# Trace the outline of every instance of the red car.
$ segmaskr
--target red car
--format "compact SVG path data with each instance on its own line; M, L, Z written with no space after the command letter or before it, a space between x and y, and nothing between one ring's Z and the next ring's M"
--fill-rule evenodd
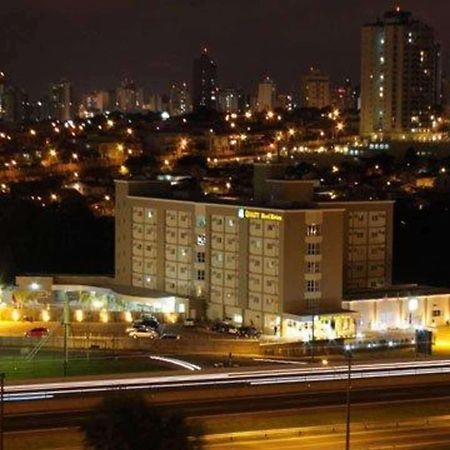
M35 328L34 328L25 332L25 337L33 338L32 337L38 338L42 338L49 335L49 329L42 327L37 327Z

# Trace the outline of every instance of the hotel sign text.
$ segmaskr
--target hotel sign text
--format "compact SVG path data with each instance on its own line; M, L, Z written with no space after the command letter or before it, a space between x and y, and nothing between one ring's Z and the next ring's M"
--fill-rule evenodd
M281 221L284 219L281 215L273 213L250 210L243 208L238 209L238 214L239 218L254 219L268 220L275 221Z

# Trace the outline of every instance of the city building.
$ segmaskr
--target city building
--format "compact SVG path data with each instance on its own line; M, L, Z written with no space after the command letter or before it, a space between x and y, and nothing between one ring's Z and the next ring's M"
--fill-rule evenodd
M165 110L166 103L162 95L155 93L156 94L151 94L148 96L146 104L144 106L144 110L154 112L161 112Z
M229 318L237 324L254 324L266 333L307 340L311 338L311 318L315 316L316 336L324 338L350 336L355 332L352 313L341 308L343 292L362 287L389 286L391 281L391 263L386 261L392 253L392 202L342 203L314 203L313 198L313 182L284 180L285 165L255 165L253 199L206 198L194 190L192 195L182 180L116 181L116 284L154 290L205 301L204 309L211 320ZM189 313L198 317L205 314L198 306Z
M300 96L301 98L300 102L302 107L307 108L315 108L320 109L328 107L331 105L331 95L330 78L315 67L311 67L308 73L303 76L301 80Z
M243 104L244 99L241 91L235 88L225 88L220 90L218 100L219 111L226 113L237 113L241 111L244 105Z
M289 94L279 94L277 98L277 106L283 110L292 111L296 106L294 102L293 96Z
M125 78L122 82L120 86L116 89L115 102L115 109L122 112L126 113L130 113L142 111L144 104L144 89L137 87L134 81Z
M274 81L270 77L266 77L258 84L257 107L257 112L269 111L273 111L276 105L277 96L276 85Z
M32 107L27 94L23 89L8 84L5 88L3 96L3 105L4 111L3 118L6 122L15 123L26 122L31 119L32 111Z
M377 331L416 329L428 327L432 328L448 324L450 320L450 297L449 290L435 287L412 285L392 286L392 288L358 292L345 295L343 306L356 312L358 331L362 333Z
M80 116L85 118L94 116L98 114L101 114L112 109L113 109L113 96L111 92L106 90L102 90L98 91L93 91L87 94L83 95L82 102L80 106Z
M171 86L169 100L169 111L168 111L171 116L178 116L186 114L190 111L190 107L189 92L188 88L187 83L184 82L179 84L174 84Z
M72 82L65 80L60 80L62 81L50 85L49 92L49 109L51 118L61 121L68 121L73 119L73 93Z
M404 134L433 131L433 121L434 107L441 102L441 60L440 47L435 38L433 29L413 17L411 13L398 9L384 13L383 19L364 26L362 30L361 105L360 134L367 137L381 134L394 138L406 138Z
M200 57L194 59L193 70L192 93L192 98L193 110L197 111L200 109L213 110L217 110L218 95L217 76L217 66L214 60L209 55L207 49L204 49Z
M352 85L351 78L346 78L341 84L333 86L332 99L332 103L333 107L337 108L342 111L349 111L358 109L358 95L357 91Z

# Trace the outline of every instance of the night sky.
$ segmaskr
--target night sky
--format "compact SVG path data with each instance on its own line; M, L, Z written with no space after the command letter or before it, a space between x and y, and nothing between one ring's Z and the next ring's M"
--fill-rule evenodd
M192 59L206 46L219 65L219 81L222 86L235 85L251 91L262 76L271 75L283 91L297 88L299 76L309 65L319 65L336 80L348 75L359 78L359 46L361 25L374 19L397 3L389 0L0 0L0 70L5 71L12 82L27 89L34 96L42 94L49 82L64 77L73 80L78 93L90 88L116 86L122 77L129 76L150 91L165 91L171 82L191 79ZM450 45L450 0L405 0L399 2L403 9L409 9L434 28L445 49ZM448 67L446 53L444 67Z

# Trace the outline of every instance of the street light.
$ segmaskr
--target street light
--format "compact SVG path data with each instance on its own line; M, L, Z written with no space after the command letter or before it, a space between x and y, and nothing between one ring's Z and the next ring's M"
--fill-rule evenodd
M350 430L351 414L351 380L352 360L352 356L351 347L346 349L345 354L346 354L348 366L347 378L346 399L346 406L347 410L346 415L346 443L345 450L350 450L350 434L351 428Z

